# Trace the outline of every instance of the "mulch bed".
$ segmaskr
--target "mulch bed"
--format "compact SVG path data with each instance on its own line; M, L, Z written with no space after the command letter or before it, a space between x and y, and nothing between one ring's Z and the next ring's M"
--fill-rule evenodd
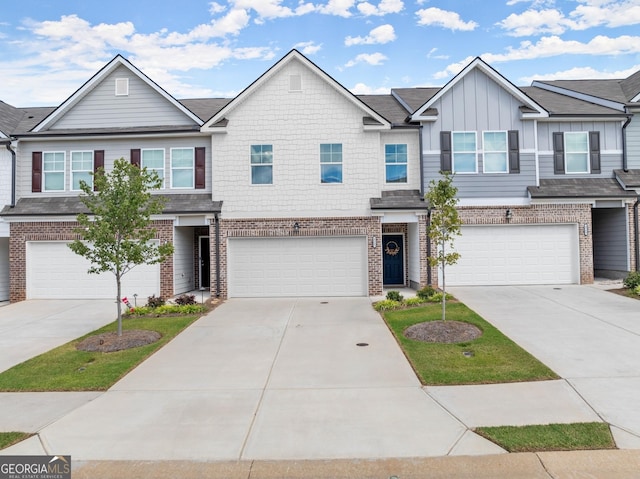
M112 352L129 349L142 346L156 342L161 338L161 334L155 331L145 330L127 330L122 332L122 336L118 336L117 332L110 332L88 337L76 345L76 349L84 351L99 352Z
M445 321L439 320L437 321L430 321L416 324L406 329L404 332L405 337L418 341L438 343L454 343L467 342L476 339L482 335L482 331L474 325L465 322L455 321Z

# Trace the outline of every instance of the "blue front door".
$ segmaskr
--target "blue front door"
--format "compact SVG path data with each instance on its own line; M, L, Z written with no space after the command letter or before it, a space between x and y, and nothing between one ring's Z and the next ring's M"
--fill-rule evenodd
M383 281L384 285L404 285L404 237L401 235L382 235L383 271Z

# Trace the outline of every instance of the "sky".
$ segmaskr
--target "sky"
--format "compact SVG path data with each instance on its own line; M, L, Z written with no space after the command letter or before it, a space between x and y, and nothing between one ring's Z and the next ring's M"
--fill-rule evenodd
M60 105L117 54L121 54L177 99L235 97L294 47L354 94L388 93L391 88L443 85L478 55L517 86L527 86L535 79L624 78L640 69L640 0L191 0L19 0L0 0L0 100L17 107Z

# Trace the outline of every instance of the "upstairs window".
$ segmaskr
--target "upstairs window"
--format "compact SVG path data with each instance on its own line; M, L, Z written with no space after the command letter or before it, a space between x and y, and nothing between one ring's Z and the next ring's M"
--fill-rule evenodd
M498 131L494 132L490 131L485 131L483 134L483 169L485 173L508 173L508 154L507 131Z
M173 148L171 151L171 188L194 188L194 169L195 161L194 148Z
M141 167L145 168L149 171L155 171L158 175L158 176L162 181L162 187L164 187L165 149L141 149Z
M64 191L65 187L65 152L43 152L43 163L44 191Z
M321 144L320 147L321 183L342 183L343 178L342 161L342 144Z
M601 171L600 133L596 131L589 132L553 132L554 174L599 174Z
M564 135L565 151L565 170L567 174L576 173L589 173L589 144L587 132L566 132Z
M272 145L251 145L251 156L250 160L251 168L251 185L266 185L273 184L273 149Z
M477 160L476 137L476 132L452 132L452 149L453 173L477 173Z
M80 191L80 182L83 181L92 188L93 186L93 177L91 173L94 171L94 164L93 151L71 151L71 189L74 191Z
M407 148L407 144L387 144L385 147L385 179L386 183L407 183L408 179L407 170L407 160L408 162Z

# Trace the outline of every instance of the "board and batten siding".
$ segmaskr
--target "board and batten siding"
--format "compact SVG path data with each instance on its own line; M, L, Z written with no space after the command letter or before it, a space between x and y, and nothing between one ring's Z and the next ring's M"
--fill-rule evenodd
M626 208L594 208L592 212L594 263L594 269L599 270L616 271L625 272L629 270L629 248L627 242L628 235L627 218L627 212Z
M71 140L32 142L21 142L17 161L16 184L17 197L52 196L73 196L79 194L79 191L70 191L71 179L71 151L86 151L105 150L105 169L108 173L113 167L114 160L122 158L130 160L130 149L165 148L165 187L159 192L166 194L201 193L211 192L211 144L208 136L171 137L162 138L136 138L114 139ZM205 147L205 177L206 181L204 189L170 189L171 173L171 148L185 148L187 147ZM65 151L65 167L66 171L64 191L54 192L33 193L31 182L32 151Z
M590 122L538 122L538 151L543 152L553 152L553 132L581 132L600 131L600 147L602 152L611 151L619 151L622 159L622 136L621 129L622 123L619 121L594 121Z
M332 84L294 59L265 80L226 116L229 121L225 134L212 134L213 166L213 199L224 201L225 217L258 217L341 216L360 216L370 214L370 198L380 196L384 159L381 153L380 132L363 130L363 118L368 113L350 100ZM342 143L343 182L339 184L322 184L320 177L320 146L324 143ZM250 151L251 145L273 145L273 185L251 185ZM301 81L301 89L290 91L290 79L292 75Z
M123 66L120 66L92 89L51 126L51 130L85 128L139 127L165 125L193 125L194 121L139 77ZM127 78L129 82L129 95L115 96L115 83L118 78Z
M601 173L576 173L554 174L554 158L552 153L539 154L539 167L541 179L557 179L580 178L612 178L614 169L622 169L622 153L618 154L601 153L600 158Z
M628 169L640 169L640 111L636 111L632 120L627 127L626 132L626 138Z
M179 294L194 290L195 289L194 280L195 276L194 271L194 243L193 228L187 227L176 227L174 230L174 253L173 257L174 263L174 293Z

